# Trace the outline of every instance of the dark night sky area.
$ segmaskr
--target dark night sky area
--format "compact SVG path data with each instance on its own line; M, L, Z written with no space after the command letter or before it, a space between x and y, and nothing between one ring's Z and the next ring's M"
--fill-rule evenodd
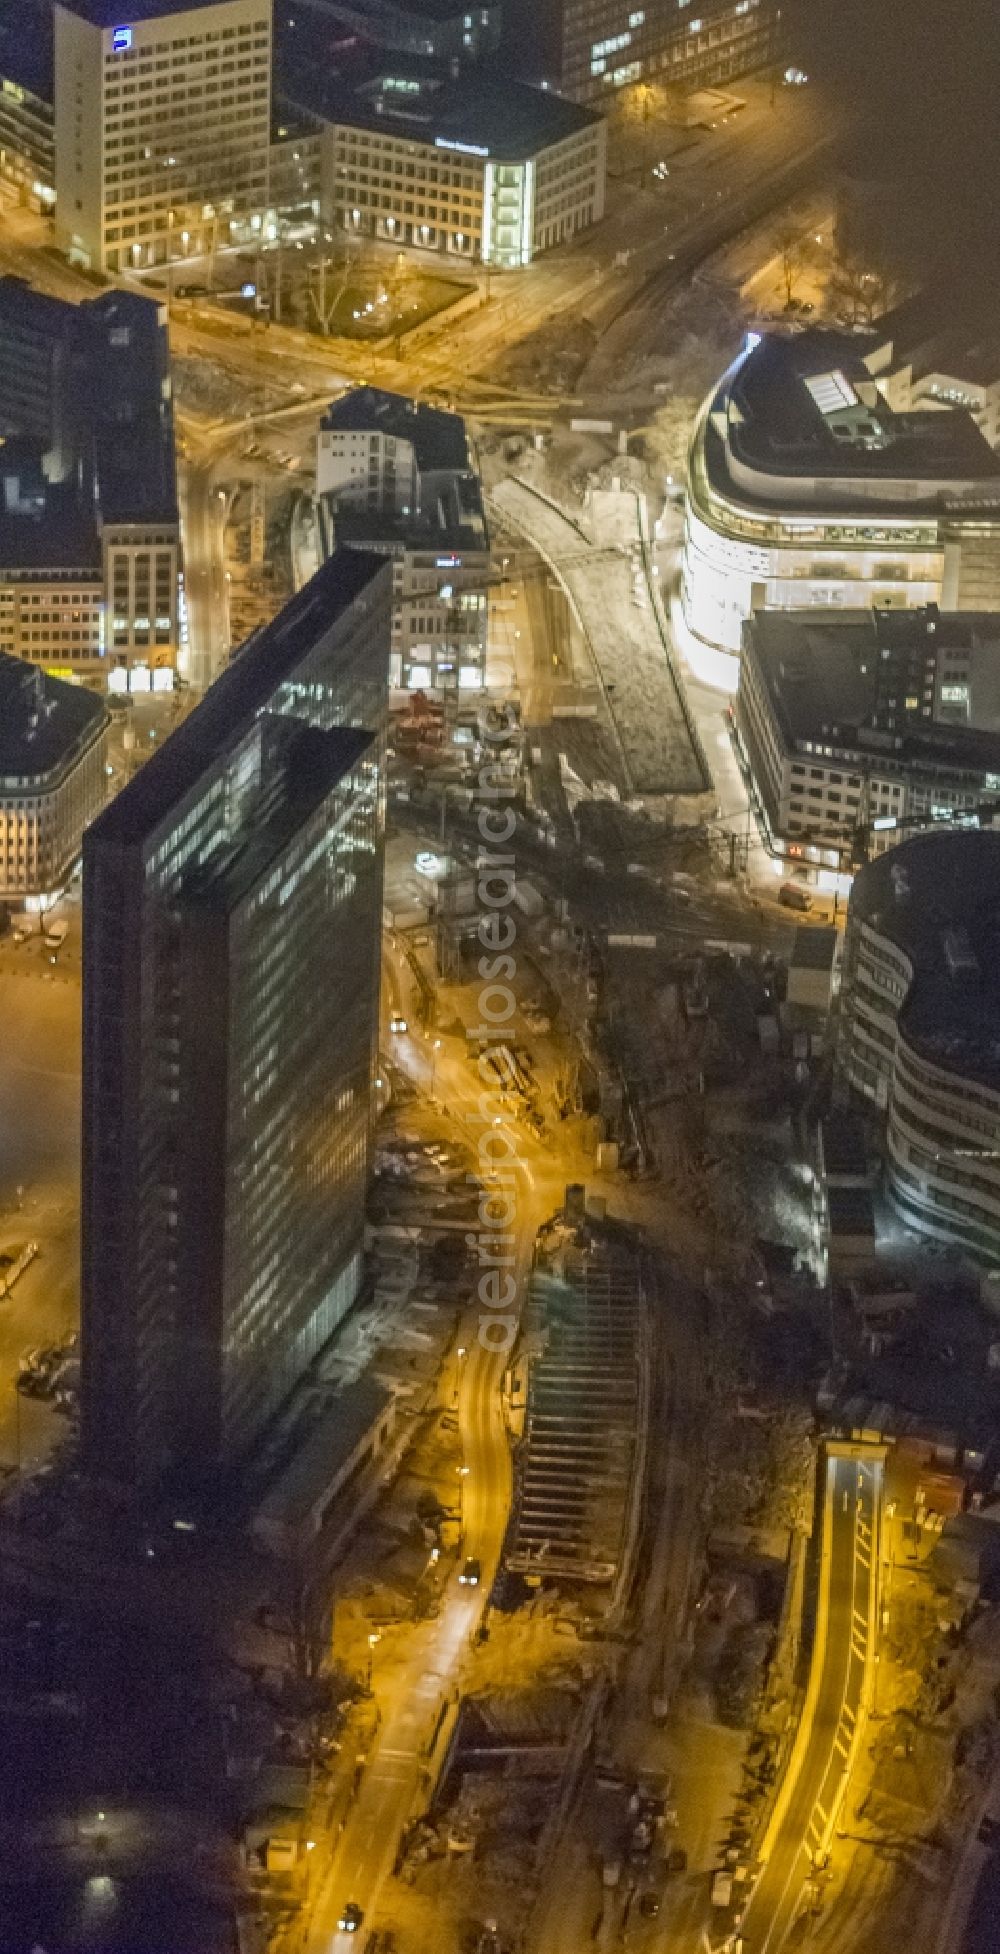
M819 82L829 84L860 110L861 126L849 157L863 177L891 172L901 190L899 227L910 235L899 239L907 259L918 268L936 263L952 274L980 271L994 279L1000 270L1000 5L997 0L798 0L794 42Z

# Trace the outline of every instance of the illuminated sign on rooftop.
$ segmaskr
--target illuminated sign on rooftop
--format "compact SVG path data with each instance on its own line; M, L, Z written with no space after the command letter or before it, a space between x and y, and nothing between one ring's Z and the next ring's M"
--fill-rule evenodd
M436 136L435 141L435 146L440 148L481 157L488 157L490 153L488 147L472 143Z
M132 45L132 27L115 27L112 31L112 48L114 52L123 52L129 50Z

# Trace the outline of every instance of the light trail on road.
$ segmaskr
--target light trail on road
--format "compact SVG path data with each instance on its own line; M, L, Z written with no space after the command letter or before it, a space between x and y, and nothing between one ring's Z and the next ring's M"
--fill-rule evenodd
M884 1455L875 1447L830 1446L826 1457L820 1587L810 1679L798 1733L762 1852L765 1862L741 1924L744 1954L779 1954L802 1910L808 1880L828 1852L868 1710L878 1622L879 1547L884 1471Z

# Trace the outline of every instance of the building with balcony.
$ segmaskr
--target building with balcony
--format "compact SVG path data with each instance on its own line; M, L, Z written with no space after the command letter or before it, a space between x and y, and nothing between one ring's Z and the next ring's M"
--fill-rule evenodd
M268 204L268 160L271 131L271 0L138 0L124 13L110 0L58 0L55 9L54 76L56 239L70 258L92 268L113 273L186 259L259 236Z
M952 407L898 413L889 406L863 360L856 336L817 330L752 335L700 412L690 450L680 600L680 630L688 656L709 680L735 691L743 622L757 609L916 608L933 602L948 610L1000 608L1000 461L967 411Z
M109 716L102 702L80 688L55 680L15 657L0 652L0 898L33 907L46 904L59 892L78 858L84 829L100 812L106 796Z
M985 1262L1000 1263L1000 934L996 893L1000 880L1000 834L984 831L917 836L861 870L851 893L842 973L839 1068L850 1087L880 1110L885 1120L885 1176L887 1189L903 1220L916 1230L959 1244Z
M355 1301L360 1287L377 1055L384 791L383 764L391 582L389 567L362 553L340 552L242 652L202 701L88 830L84 843L84 1018L82 1258L82 1438L88 1472L131 1488L214 1483L233 1475Z
M320 130L320 206L323 226L334 234L439 252L450 258L517 270L598 220L605 210L606 128L600 115L544 91L513 81L489 79L478 69L453 77L438 63L407 55L350 49L335 66L299 66L282 76L282 94L317 119Z
M637 83L671 83L686 88L715 86L778 60L782 44L781 9L776 0L648 0L645 6L632 5L632 0L587 0L582 6L570 0L508 0L504 10L507 44L520 72L576 100L600 105L613 90Z
M479 480L472 467L462 417L376 388L357 388L340 397L323 416L317 442L317 521L323 554L345 546L389 556L393 564L393 609L390 670L391 685L409 690L480 690L485 682L491 564L489 537Z
M1000 613L944 612L930 605L918 611L784 612L756 611L744 627L733 723L762 838L783 873L802 872L826 889L860 862L895 846L906 833L926 826L978 824L981 810L1000 798Z

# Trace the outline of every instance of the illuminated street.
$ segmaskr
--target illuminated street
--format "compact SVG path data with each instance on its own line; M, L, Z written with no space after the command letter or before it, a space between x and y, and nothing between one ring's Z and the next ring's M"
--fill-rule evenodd
M823 1534L816 1629L809 1681L796 1739L762 1853L764 1866L740 1925L747 1954L778 1954L808 1901L807 1886L830 1852L852 1761L863 1738L871 1703L878 1616L884 1462L877 1452L831 1445L827 1451L822 1518ZM809 1891L821 1905L821 1887Z
M360 12L308 0L0 0L0 1817L0 1954L887 1954L989 1954L1000 1892L1000 970L1000 375L995 4L967 0L959 33L938 5L706 0L666 7L374 0Z

